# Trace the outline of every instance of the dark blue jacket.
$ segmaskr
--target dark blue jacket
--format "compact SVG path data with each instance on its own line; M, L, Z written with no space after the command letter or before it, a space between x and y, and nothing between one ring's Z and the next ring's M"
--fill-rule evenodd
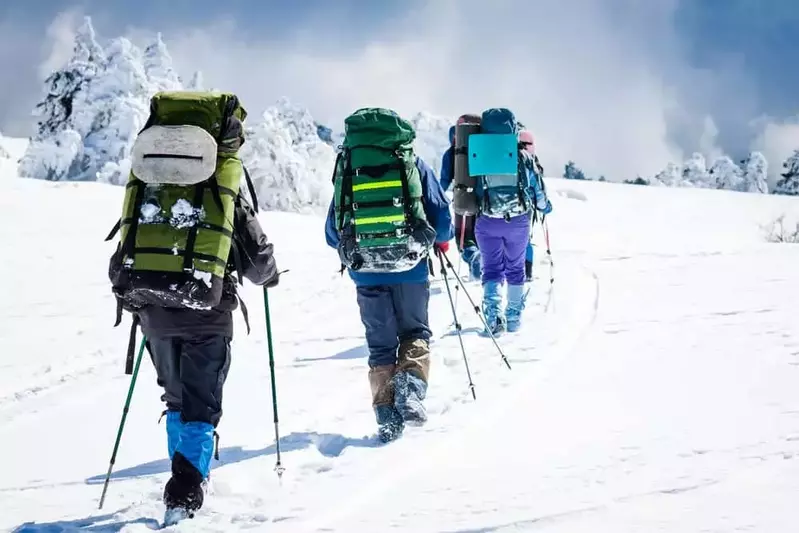
M439 183L434 172L422 159L417 157L416 164L421 176L422 190L422 201L427 220L437 233L436 242L441 243L450 241L454 236L454 231L450 209L450 203ZM426 258L412 269L406 272L388 273L365 273L349 271L350 276L357 286L390 285L404 283L425 283L430 275ZM339 235L335 225L335 204L333 199L330 204L326 221L325 232L327 244L336 250L339 242Z
M452 183L453 179L454 167L453 157L454 149L451 145L443 154L441 163L440 180L440 184L443 190L447 191Z

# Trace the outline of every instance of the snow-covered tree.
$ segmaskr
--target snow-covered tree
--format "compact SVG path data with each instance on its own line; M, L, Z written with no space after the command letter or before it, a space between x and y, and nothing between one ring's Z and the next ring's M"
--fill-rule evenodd
M716 159L709 172L709 175L715 185L715 188L720 189L736 191L740 191L743 183L743 177L741 169L734 163L730 157L723 156Z
M322 140L318 134L317 125L307 110L291 104L287 99L283 99L265 111L260 122L245 129L246 141L241 150L241 156L252 177L262 208L298 211L321 211L328 205L332 192L331 178L335 159L335 149Z
M768 165L765 156L760 152L752 152L742 163L744 169L742 185L740 191L745 192L768 194L768 189L767 173Z
M121 38L113 40L102 54L102 63L92 65L90 83L84 82L71 98L69 119L59 129L47 128L30 145L20 164L20 176L52 180L103 181L114 183L125 183L129 169L128 157L136 135L146 120L149 110L149 98L155 90L147 78L143 64L141 51L126 39ZM76 37L76 57L101 57L96 44L89 20Z
M149 113L149 99L156 91L146 75L141 51L126 38L117 38L111 42L107 50L107 59L102 70L95 79L91 87L90 94L95 112L91 126L84 136L84 157L82 168L86 179L98 179L105 182L120 184L126 181L130 166L129 158L131 149L136 136L145 123Z
M672 163L668 163L665 169L658 173L653 179L656 184L671 187L675 187L682 186L683 178L682 170L679 165Z
M567 179L580 180L587 180L582 170L577 167L573 161L569 161L564 168L563 178Z
M161 33L158 33L154 42L147 46L144 52L143 61L144 70L150 82L157 91L162 91L181 90L183 87L178 75L173 68L173 61L162 38Z
M683 186L707 188L711 188L711 181L706 164L705 156L697 152L692 154L690 158L683 163L682 176L682 182L678 186Z
M90 18L86 17L76 33L72 56L64 66L50 75L45 81L46 89L44 98L36 107L34 113L38 118L38 130L20 161L19 170L20 176L40 179L53 180L69 179L73 169L73 161L69 159L71 153L75 158L83 151L75 140L81 138L90 87L106 59L105 53L97 42L95 32ZM49 154L53 155L48 162Z
M36 113L39 117L37 137L41 138L70 127L75 99L79 97L79 93L85 93L89 84L96 75L105 59L105 53L97 42L95 32L90 17L86 17L83 23L76 31L72 57L64 67L52 73L44 82L48 88L43 101L36 106Z
M793 154L782 164L784 170L781 174L781 179L778 180L774 192L775 194L792 195L799 195L799 150L795 150Z

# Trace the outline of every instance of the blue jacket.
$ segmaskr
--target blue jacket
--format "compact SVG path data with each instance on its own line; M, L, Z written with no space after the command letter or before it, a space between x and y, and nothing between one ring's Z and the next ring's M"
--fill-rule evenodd
M450 209L450 203L439 183L434 172L421 158L417 157L416 165L421 175L423 207L428 221L437 233L436 242L441 243L450 241L454 236L454 231ZM349 271L350 276L357 286L388 285L406 283L422 283L427 282L429 276L428 261L424 259L410 271L393 273L365 273ZM335 226L335 202L333 198L330 204L326 221L325 230L326 241L329 246L336 249L340 238Z
M453 157L454 149L451 145L443 154L441 163L440 180L440 184L443 190L447 191L450 187L454 178L453 174L454 166Z

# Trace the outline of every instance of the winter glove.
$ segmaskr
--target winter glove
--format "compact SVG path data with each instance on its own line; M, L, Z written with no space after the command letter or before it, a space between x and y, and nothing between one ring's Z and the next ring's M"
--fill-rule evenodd
M435 247L436 251L443 252L441 253L446 253L449 249L449 241L445 242L435 243L434 247Z

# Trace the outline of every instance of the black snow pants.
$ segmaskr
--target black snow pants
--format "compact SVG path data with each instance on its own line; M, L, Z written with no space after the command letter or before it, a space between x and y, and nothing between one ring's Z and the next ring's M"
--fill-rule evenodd
M218 335L194 335L179 337L148 338L147 347L156 370L158 384L165 389L161 399L167 404L167 409L182 412L183 422L205 422L217 426L222 416L222 393L231 362L230 337Z

